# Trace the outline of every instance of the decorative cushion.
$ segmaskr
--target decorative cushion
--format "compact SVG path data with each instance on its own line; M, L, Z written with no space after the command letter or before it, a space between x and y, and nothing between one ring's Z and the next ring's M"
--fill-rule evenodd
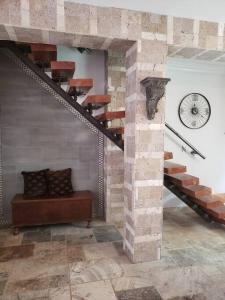
M72 169L70 168L67 169L54 171L48 171L47 174L47 179L48 191L49 195L54 196L58 196L69 195L73 193L73 189L72 185L71 178Z
M24 197L35 197L42 196L48 194L48 190L46 176L48 170L49 172L49 169L43 169L45 170L33 171L29 172L25 171L22 171L21 174L23 175L24 181Z

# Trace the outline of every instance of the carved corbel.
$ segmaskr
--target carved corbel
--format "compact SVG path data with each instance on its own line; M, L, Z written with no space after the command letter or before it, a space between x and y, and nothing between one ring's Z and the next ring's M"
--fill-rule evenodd
M146 103L147 117L149 120L153 120L157 111L157 106L160 99L164 96L166 84L171 80L167 78L148 77L141 81L141 83L144 87L146 91Z

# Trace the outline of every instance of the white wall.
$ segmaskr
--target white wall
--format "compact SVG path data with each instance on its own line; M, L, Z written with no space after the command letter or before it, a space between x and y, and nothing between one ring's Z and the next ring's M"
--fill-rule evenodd
M168 123L181 134L206 156L205 160L197 156L194 157L182 151L180 146L184 145L178 138L166 129L165 144L165 149L173 152L174 156L174 162L180 163L187 166L189 174L199 177L202 184L213 188L214 192L225 192L225 101L225 66L217 63L195 62L189 61L182 59L169 59L167 67L167 77L171 78L171 82L168 83L166 97L166 122ZM211 105L212 112L209 122L203 128L195 130L186 128L180 121L178 115L178 107L181 100L185 95L192 92L197 92L205 95ZM174 197L165 192L165 206L173 206L181 203L181 201L176 201Z
M146 11L161 14L190 18L221 22L225 22L224 12L225 10L225 1L223 0L167 0L138 0L140 1L132 0L68 0L71 2L86 3L86 4L102 6L114 7L123 8L142 11Z

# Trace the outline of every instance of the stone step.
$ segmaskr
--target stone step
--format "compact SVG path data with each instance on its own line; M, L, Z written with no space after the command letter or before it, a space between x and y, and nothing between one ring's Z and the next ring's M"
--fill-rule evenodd
M186 166L170 162L166 161L164 163L164 173L167 174L168 174L185 173L186 171Z
M181 191L187 195L192 197L194 198L198 198L202 196L211 195L212 193L212 192L211 188L201 185L189 185L191 186L180 187Z
M164 154L164 160L168 160L173 159L173 154L174 153L165 151Z
M40 66L45 68L49 68L50 66L50 62L52 61L56 61L57 59L57 49L56 45L43 44L39 43L34 43L30 44L31 49L31 53L27 55L34 63Z
M84 79L80 78L82 79L70 79L68 84L68 88L67 91L69 95L73 96L77 93L81 95L86 95L93 86L93 79L89 78Z
M92 109L98 109L110 103L111 101L111 96L109 95L90 95L82 102L82 106L85 107L91 106Z
M179 173L177 174L169 175L165 174L166 179L170 180L172 182L177 185L182 186L198 185L199 183L199 178L193 176L188 174L183 173Z
M75 64L74 62L62 61L51 61L50 65L52 77L53 80L57 82L66 82L73 77L73 76L75 69Z
M125 118L125 111L112 111L114 112L109 111L107 112L106 112L102 114L95 116L96 119L103 122L106 121L111 121L115 119L120 119Z
M207 209L212 208L214 208L222 205L220 204L223 204L223 199L220 197L216 195L204 195L206 196L201 196L197 198L193 198L194 203L195 202L202 207Z

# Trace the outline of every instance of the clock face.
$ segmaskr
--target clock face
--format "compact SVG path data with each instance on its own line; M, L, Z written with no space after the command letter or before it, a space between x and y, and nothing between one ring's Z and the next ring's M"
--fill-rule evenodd
M209 102L206 97L198 93L192 93L187 95L182 99L182 100L179 106L178 112L181 122L187 127L191 129L197 129L203 127L208 121L210 117L211 113L211 108Z

